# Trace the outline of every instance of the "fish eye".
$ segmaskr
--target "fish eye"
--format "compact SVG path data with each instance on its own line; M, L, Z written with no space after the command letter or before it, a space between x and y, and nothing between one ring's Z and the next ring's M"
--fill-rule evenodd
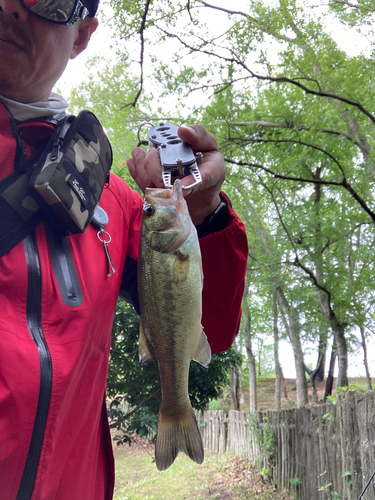
M155 212L155 210L153 206L151 205L145 205L144 207L144 211L145 215L149 217L153 215Z

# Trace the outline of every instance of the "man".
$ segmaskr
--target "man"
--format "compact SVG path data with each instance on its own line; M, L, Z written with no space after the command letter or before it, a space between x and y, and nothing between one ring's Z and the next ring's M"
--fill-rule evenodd
M100 500L112 498L114 475L112 450L105 405L105 387L114 311L119 293L137 304L136 266L142 206L142 199L116 176L111 175L110 185L103 192L100 203L110 219L104 228L111 238L108 248L116 273L107 275L108 255L95 227L91 223L84 233L66 236L46 218L0 258L0 500ZM98 23L95 16L99 0L53 2L53 13L50 1L0 0L0 193L40 150L54 130L66 107L64 99L50 92L68 62L85 49ZM178 130L181 138L189 142L195 151L203 151L202 186L186 196L192 218L199 231L205 279L203 294L203 324L213 352L228 349L238 331L247 254L246 236L243 225L220 190L226 170L215 139L198 125ZM130 172L140 187L162 186L160 161L156 149L152 148L146 153L137 147L128 163ZM4 212L9 208L2 194L0 200L0 216L5 224Z

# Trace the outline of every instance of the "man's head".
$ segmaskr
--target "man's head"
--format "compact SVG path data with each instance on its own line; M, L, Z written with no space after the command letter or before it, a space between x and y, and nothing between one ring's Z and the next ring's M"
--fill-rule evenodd
M81 2L74 0L0 0L0 95L22 102L33 102L48 99L50 91L64 70L69 59L75 57L86 48L91 35L96 28L98 23L95 15L98 5L98 0L85 0ZM76 16L77 20L71 24Z

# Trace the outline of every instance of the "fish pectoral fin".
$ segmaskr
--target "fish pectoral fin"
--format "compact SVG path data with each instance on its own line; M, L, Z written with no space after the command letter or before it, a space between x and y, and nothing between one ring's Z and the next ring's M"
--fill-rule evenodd
M139 361L142 365L146 363L147 361L152 360L153 360L153 357L150 352L148 347L142 319L140 321L139 346Z
M206 366L210 363L211 359L211 349L206 336L203 330L203 328L201 331L201 335L198 346L192 358L195 361L201 364L201 365Z
M189 275L190 259L189 254L178 251L176 253L176 257L173 266L173 272L172 270L174 284L178 284L181 283L187 279Z

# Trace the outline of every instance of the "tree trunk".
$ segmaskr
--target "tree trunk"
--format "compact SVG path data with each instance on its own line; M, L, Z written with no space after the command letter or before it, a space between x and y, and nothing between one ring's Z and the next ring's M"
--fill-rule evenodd
M368 363L367 350L367 346L365 336L364 329L361 325L360 329L362 342L362 346L364 354L364 363L366 374L366 375L368 390L372 390L372 384Z
M278 311L276 293L274 290L273 295L273 325L274 347L274 356L276 377L275 386L275 410L277 411L281 410L281 394L282 372L279 357L279 349L278 345L279 343L278 320Z
M319 344L319 351L317 363L315 371L315 375L314 378L316 382L321 382L324 380L325 374L326 355L327 347L327 333L325 333L320 335Z
M339 319L334 309L332 304L330 291L324 287L324 270L321 244L319 244L314 254L314 259L316 274L314 283L316 287L317 295L322 309L327 319L337 345L338 365L338 370L337 387L348 386L348 378L347 374L348 366L348 358L347 345L345 335L345 331L346 323L340 323ZM315 204L317 217L319 222L319 209L321 198L321 185L315 183ZM321 168L318 168L313 177L318 180L321 178ZM316 229L320 236L320 223L318 222Z
M348 352L345 334L345 329L348 323L340 323L338 318L332 308L329 300L325 293L321 290L317 288L317 295L324 313L327 319L337 346L338 368L338 374L336 387L348 387L348 377L347 373L348 369ZM316 274L319 282L322 282L320 273L317 267L317 272Z
M247 302L247 297L248 293L245 291L243 302L244 335L247 358L248 363L249 375L249 399L250 411L257 411L257 389L256 384L257 380L256 365L256 360L252 348L251 321L250 313L249 308Z
M258 375L260 378L261 374L261 347L258 342L259 349L258 354Z
M251 348L251 341L249 345L250 346L246 346L247 358L248 358L249 378L249 387L250 407L250 411L257 411L257 392L256 383L257 379L256 368L256 360Z
M313 392L313 399L314 403L318 403L319 401L318 393L317 388L317 382L324 380L324 375L326 355L327 345L327 333L325 332L324 334L320 333L319 346L319 351L317 363L316 367L314 371L310 372L310 379Z
M284 400L288 400L288 394L286 381L282 370L280 365L281 372L282 388L283 396Z
M240 407L239 386L239 371L237 366L233 366L231 369L231 377L230 381L231 391L231 395L233 403L233 406L234 410L240 411Z
M313 400L314 403L318 403L318 395L317 391L316 382L315 375L314 377L315 371L310 371L309 376L310 374L310 383L312 388Z
M331 395L332 395L332 391L334 379L334 373L336 357L337 356L336 351L336 341L334 340L332 348L330 363L329 370L327 378L325 390L324 401L326 401L327 397Z
M289 304L280 286L276 286L276 290L277 296L284 323L289 335L293 350L296 373L297 401L297 407L303 407L308 404L308 399L307 384L305 374L305 366L303 352L300 337L300 328L297 310Z
M297 386L297 398L298 406L301 407L305 406L308 402L307 384L306 381L302 347L301 348L300 335L300 327L298 317L298 311L290 305L286 299L282 289L278 282L276 275L272 275L272 279L275 289L282 314L283 320L286 326L293 349L296 368ZM273 254L270 247L268 236L263 226L260 223L257 229L261 236L266 253L271 256ZM247 200L247 205L252 216L257 217L256 211L250 200ZM288 317L288 321L286 321L286 316Z
M348 387L349 384L348 379L347 370L348 372L348 356L347 345L345 335L345 325L339 324L334 324L332 327L332 331L335 339L337 348L338 368L338 375L336 383L336 389L340 387Z

